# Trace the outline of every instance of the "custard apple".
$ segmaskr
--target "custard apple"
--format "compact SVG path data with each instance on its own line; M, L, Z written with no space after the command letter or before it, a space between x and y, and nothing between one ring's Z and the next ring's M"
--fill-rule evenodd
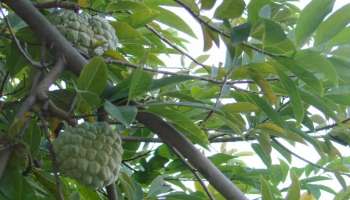
M88 123L86 122L75 127L66 126L63 133L55 140L53 141L53 145L60 171L62 174L75 179L85 185L90 186L96 189L106 186L116 181L119 173L122 157L123 150L122 148L120 136L115 132L111 130L110 126L104 122Z
M110 49L115 50L117 47L118 40L114 29L108 22L105 18L97 15L91 15L85 12L79 13L69 10L60 10L53 13L49 16L50 21L55 24L58 30L72 43L74 47L78 48L82 53L91 56L102 55L106 51Z

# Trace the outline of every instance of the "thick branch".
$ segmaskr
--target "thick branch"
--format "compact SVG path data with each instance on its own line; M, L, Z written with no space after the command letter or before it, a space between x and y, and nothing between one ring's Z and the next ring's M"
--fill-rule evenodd
M186 158L187 158L191 165L197 169L210 183L215 188L227 199L244 200L248 200L240 190L223 174L213 165L209 159L202 154L199 150L195 148L193 144L179 132L173 127L154 114L145 112L139 112L137 115L137 120L142 123L149 128L161 138L164 142L173 147Z

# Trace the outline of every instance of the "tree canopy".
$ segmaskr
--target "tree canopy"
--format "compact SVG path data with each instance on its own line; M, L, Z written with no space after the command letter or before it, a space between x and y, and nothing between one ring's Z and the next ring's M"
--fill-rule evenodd
M227 199L298 200L323 199L331 195L336 200L350 200L350 158L337 147L350 145L350 58L350 3L334 10L335 0L312 0L302 9L295 4L295 0L100 0L5 0L1 2L0 35L0 200L63 199L102 200L205 199L215 200ZM63 173L57 157L53 143L70 128L83 123L98 122L108 123L110 128L122 138L123 155L118 179L104 188L95 189ZM203 40L203 54L195 58L187 47L188 42L200 35ZM225 63L207 64L212 55L208 53L214 46L225 50ZM320 159L314 163L308 152L296 153L295 148L301 144L316 150ZM256 154L264 165L251 166L243 160ZM187 13L202 29L196 30L182 14ZM251 146L252 152L246 152L238 148L243 145ZM293 165L295 158L305 163L303 167ZM68 11L63 20L56 13ZM339 188L327 185L325 181L337 184ZM219 147L220 151L213 151L213 146ZM92 142L91 148L100 148Z

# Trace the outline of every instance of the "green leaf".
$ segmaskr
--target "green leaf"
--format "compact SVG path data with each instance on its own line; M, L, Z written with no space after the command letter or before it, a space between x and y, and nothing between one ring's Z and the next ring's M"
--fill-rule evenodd
M260 179L261 186L260 191L261 189L262 199L263 200L274 200L274 198L271 187L267 180L265 180L262 176Z
M147 92L150 87L152 83L152 74L149 73L144 71L143 69L137 69L133 71L131 78L131 82L130 86L128 99L130 100L134 98Z
M78 186L78 190L81 197L85 199L94 200L100 200L100 198L97 191L94 190L86 186L82 185L78 184L80 185L76 185Z
M301 66L294 60L286 58L275 58L277 61L293 73L299 78L316 91L314 92L322 96L323 94L323 86L321 82L316 78L314 74L308 71Z
M271 165L271 161L272 163L271 159L270 154L267 154L263 149L260 144L253 143L251 146L252 146L253 150L257 153L260 158L264 163L267 167L270 167Z
M321 73L323 76L321 80L323 79L323 77L327 79L330 83L334 85L338 85L338 76L334 66L333 65L330 61L319 52L317 52L309 50L302 50L304 51L299 51L295 56L295 60L299 65L304 67L305 69L309 69L314 72L317 73Z
M203 51L206 51L212 48L213 44L213 40L214 42L212 35L213 37L212 31L206 26L201 24L201 27L203 39L204 44L203 47Z
M309 104L312 105L323 112L324 112L325 115L332 118L336 120L338 118L333 109L321 98L304 91L300 91L301 96L304 101Z
M258 134L258 139L260 146L265 153L266 155L270 155L272 149L271 146L271 140L270 135L265 132L260 131Z
M152 181L150 188L147 195L148 198L156 198L158 195L169 192L173 189L169 186L171 185L166 184L166 183L163 176L158 176L157 178Z
M261 9L266 5L271 3L271 0L251 0L248 5L248 21L252 23L254 23L259 20L260 16L259 14Z
M348 4L338 10L329 17L322 23L320 25L316 32L315 39L315 44L318 45L324 43L328 41L347 26L350 21L350 4Z
M91 59L89 63L85 65L78 79L77 84L78 89L81 90L89 91L97 94L101 94L105 88L107 84L107 67L102 57L95 57Z
M279 114L274 110L270 104L263 99L256 95L249 95L250 99L263 111L273 122L282 127L284 127L284 123Z
M295 31L296 42L298 46L302 46L304 44L317 28L327 14L330 13L333 7L335 0L312 0L302 11L298 20L297 23Z
M207 60L209 60L207 59L211 56L209 55L208 55L204 54L206 55L201 55L196 58L196 59L199 63L203 63ZM196 67L198 65L194 62L191 62L191 64L189 66L190 69L192 69Z
M202 200L207 198L207 196L204 196L206 195L200 192L196 192L188 194L189 193L181 192L174 192L166 196L166 199L169 200L180 200L178 199L185 200Z
M248 102L236 102L238 103L233 103L224 105L221 109L225 111L225 112L232 113L249 112L255 112L259 111L259 106L258 108L255 104Z
M147 6L143 3L138 2L126 1L120 1L116 2L113 2L108 5L106 9L108 11L113 12L128 11L132 10L131 14L124 19L126 21L133 27L140 27L145 25L153 20L159 13Z
M331 49L334 46L348 44L350 43L350 27L345 27L336 35L328 41L325 45L327 49Z
M36 155L38 153L41 141L41 130L38 126L36 121L34 119L30 124L26 131L25 135L24 136L24 141L29 145L30 149L32 155Z
M90 0L78 0L78 2L79 6L84 7L88 7L90 4Z
M350 197L350 186L348 187L347 188L342 190L343 191L338 192L334 199L335 200L348 200Z
M178 75L176 76L164 77L164 78L153 80L152 81L150 88L150 90L154 90L174 84L182 82L189 80L192 80L192 77L188 76L184 76ZM106 93L105 96L107 96L110 101L113 101L127 97L130 86L131 79L124 81Z
M266 19L262 20L264 25L265 31L263 35L263 40L266 45L269 45L281 42L287 38L285 33L284 32L283 28L279 24L274 21Z
M270 84L258 71L253 68L249 68L248 71L248 72L250 76L257 84L261 89L264 94L264 95L268 101L272 104L275 104L277 99L276 95L274 93Z
M159 13L159 14L155 19L155 20L165 24L180 31L189 35L195 38L196 38L196 36L192 29L183 19L173 12L170 11L166 9L159 7L157 7L153 9L156 9Z
M288 95L290 98L291 103L295 118L299 124L301 123L304 118L304 109L300 95L299 91L298 91L297 87L293 81L277 66L276 69L280 78L282 84L288 93Z
M148 7L143 3L131 1L118 1L116 2L112 2L106 7L106 11L111 12L115 12L127 10L146 10L150 8Z
M295 174L291 172L291 175L292 183L288 190L288 194L287 195L286 200L299 200L300 196L300 184L298 178Z
M126 42L137 41L141 41L142 34L141 34L134 28L127 23L125 22L113 21L115 22L111 22L111 24L114 28L118 37L118 38L121 42L125 41Z
M290 163L292 159L292 157L290 153L291 152L289 152L284 148L279 145L273 141L271 141L271 144L274 149L280 154Z
M8 71L9 71L11 75L14 75L18 73L23 67L27 65L27 60L25 60L25 59L19 51L15 43L13 42L8 46L5 53L6 57L6 62L5 66Z
M122 169L121 171L118 178L120 182L122 190L127 198L127 199L134 200L143 199L144 195L141 187L139 183L138 183L124 171Z
M86 111L90 108L87 107L89 106L93 108L97 108L100 105L101 101L100 97L95 93L90 91L84 90L78 90L78 99L77 104L78 110L83 111L83 110Z
M208 10L210 10L215 5L216 1L217 0L201 0L201 9Z
M134 106L116 106L108 101L107 100L104 104L104 107L106 111L107 112L114 118L120 122L126 127L130 127L129 126L134 120L136 116L137 112L137 108Z
M166 118L168 120L172 123L181 131L191 140L194 142L199 144L205 147L209 144L208 137L196 124L194 124L190 118L180 112L164 107L156 106L150 106L148 110L150 112L152 112Z
M132 27L138 28L144 26L148 23L152 22L152 21L160 14L150 9L146 9L148 10L141 10L135 11L132 15L127 18L127 20Z
M247 41L248 37L249 39L251 28L251 24L249 23L245 23L234 27L233 28L231 32L231 40L234 46L241 43Z
M244 10L245 6L245 2L242 0L223 0L223 1L220 5L216 10L214 14L214 17L220 19L231 19L236 18L241 16Z

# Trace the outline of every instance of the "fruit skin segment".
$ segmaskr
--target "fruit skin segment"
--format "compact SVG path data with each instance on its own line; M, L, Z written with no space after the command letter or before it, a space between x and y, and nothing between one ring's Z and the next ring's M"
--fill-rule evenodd
M115 32L114 28L109 24L107 20L100 16L96 15L91 15L85 12L81 13L77 13L71 10L60 10L52 13L49 17L50 20L57 28L73 45L76 48L84 54L91 56L97 56L102 55L105 51L110 50L116 50L118 43L118 39Z
M63 133L55 140L53 141L53 145L60 171L64 175L73 178L86 185L96 189L104 187L116 181L117 180L121 164L123 151L119 134L112 130L107 123L103 122L88 123L86 122L75 127L66 126Z

